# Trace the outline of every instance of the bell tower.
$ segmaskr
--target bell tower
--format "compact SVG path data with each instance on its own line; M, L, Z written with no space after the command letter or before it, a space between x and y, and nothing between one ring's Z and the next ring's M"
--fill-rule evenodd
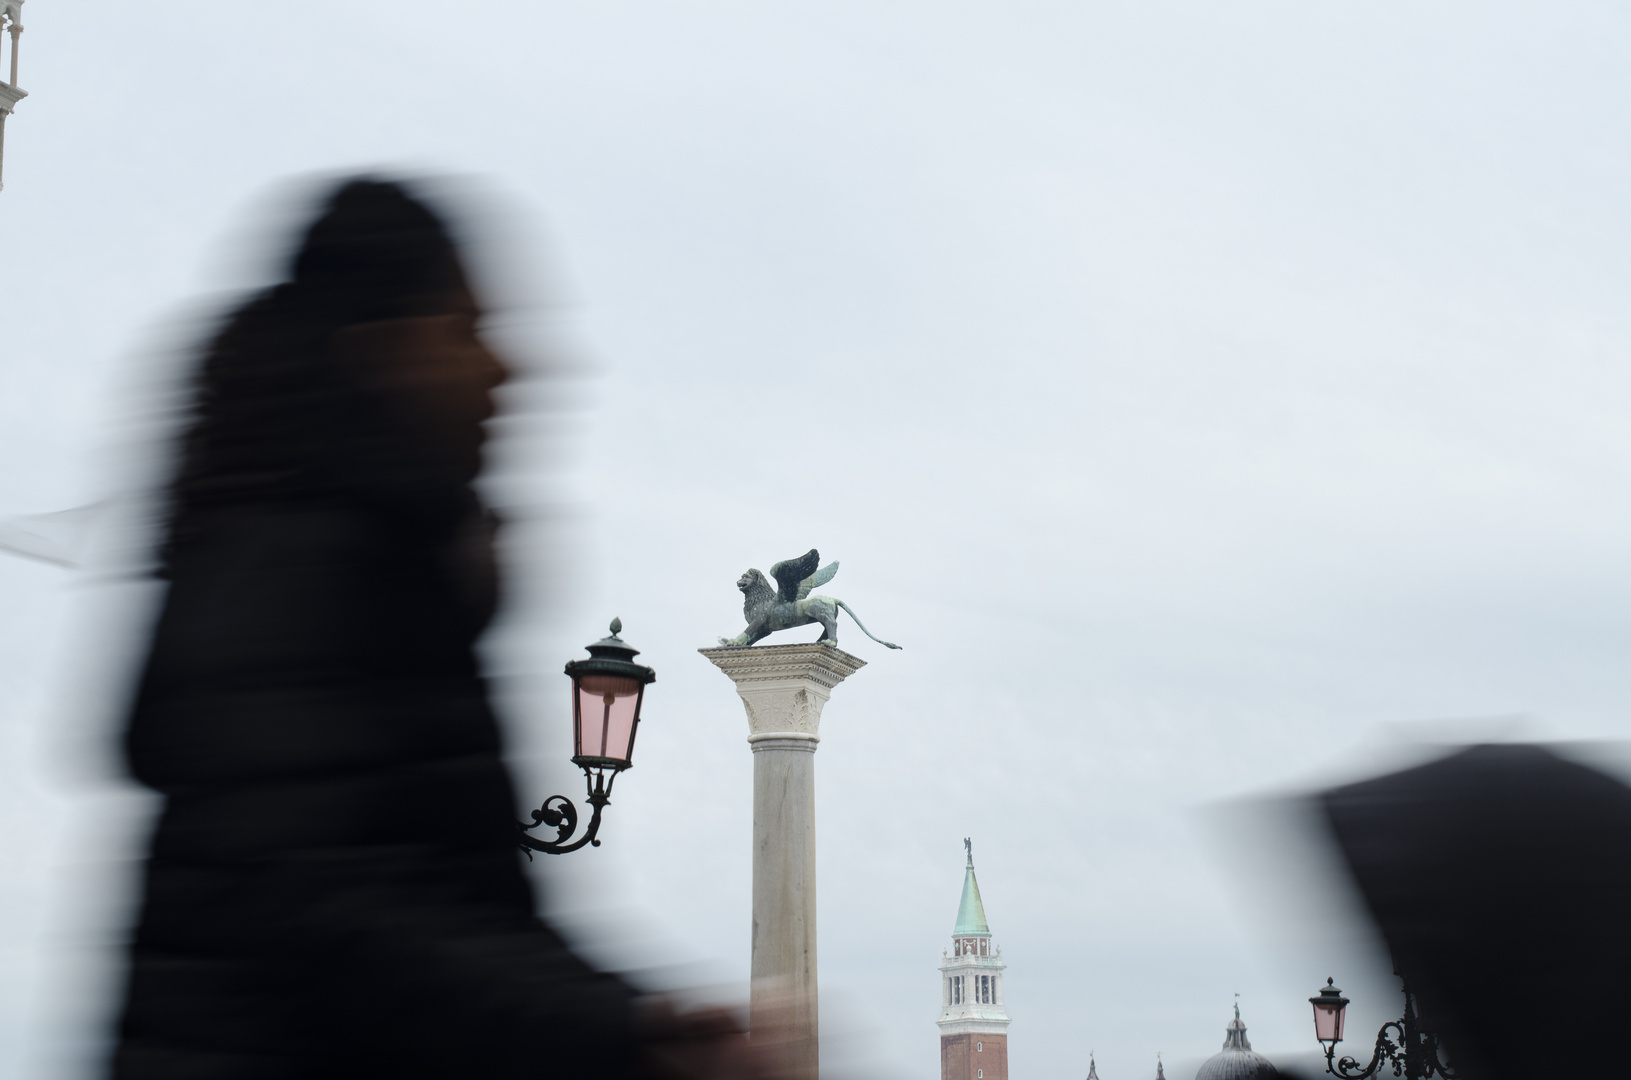
M942 1012L937 1023L941 1033L941 1080L1008 1080L1006 1033L1010 1021L1004 1007L1001 952L993 943L974 871L971 838L964 839L967 856L963 889L949 955L944 953L941 968Z

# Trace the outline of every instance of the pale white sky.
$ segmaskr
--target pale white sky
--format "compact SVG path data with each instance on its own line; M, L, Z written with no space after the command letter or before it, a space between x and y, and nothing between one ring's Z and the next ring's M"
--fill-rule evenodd
M832 586L898 654L843 626L843 643L870 665L833 695L818 759L822 979L832 1062L864 1076L936 1080L937 962L954 920L966 834L1008 970L1013 1080L1079 1080L1094 1049L1103 1080L1147 1080L1160 1050L1177 1080L1218 1047L1237 990L1255 1047L1277 1054L1312 1048L1307 998L1328 974L1359 988L1351 1029L1370 1031L1390 1007L1361 938L1319 940L1273 906L1299 894L1279 864L1315 863L1287 834L1221 824L1218 803L1372 769L1424 718L1519 716L1515 731L1565 738L1626 736L1631 636L1631 295L1630 13L1614 4L493 3L30 0L0 211L0 517L78 506L135 484L152 382L209 306L256 277L265 232L318 174L373 167L451 177L480 215L509 300L499 337L524 355L552 354L579 374L546 402L524 387L500 439L493 491L512 511L516 604L493 638L525 791L572 790L560 665L617 614L657 672L635 769L619 783L601 848L550 864L552 896L586 925L626 918L625 961L683 965L665 979L741 980L747 968L749 756L739 702L695 648L740 628L736 575L814 547L844 566ZM110 698L143 591L12 559L0 563L0 1077L47 1075L89 1044L69 1019L95 1007L114 856L133 850L139 799L85 781L78 732Z

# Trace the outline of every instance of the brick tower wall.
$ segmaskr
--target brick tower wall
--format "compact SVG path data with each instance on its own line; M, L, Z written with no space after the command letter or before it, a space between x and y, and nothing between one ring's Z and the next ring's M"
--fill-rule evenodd
M942 1080L1008 1080L1006 1034L960 1034L941 1037Z

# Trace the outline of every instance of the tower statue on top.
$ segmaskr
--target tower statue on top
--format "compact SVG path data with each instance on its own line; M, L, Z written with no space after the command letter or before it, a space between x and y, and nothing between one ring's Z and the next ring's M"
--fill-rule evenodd
M841 607L867 636L891 649L901 649L899 645L874 637L844 600L809 593L831 580L838 571L839 563L835 561L818 570L820 559L817 549L812 549L800 557L775 563L770 570L778 585L773 589L761 570L752 567L738 578L737 586L744 596L744 616L748 627L733 639L719 638L721 645L733 647L749 646L774 632L819 622L824 631L817 643L837 647L837 613Z

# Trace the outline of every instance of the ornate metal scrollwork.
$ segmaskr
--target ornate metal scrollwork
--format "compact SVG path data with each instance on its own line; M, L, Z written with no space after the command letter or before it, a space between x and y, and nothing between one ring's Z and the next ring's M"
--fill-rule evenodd
M517 822L520 846L530 859L534 851L552 854L563 854L578 850L586 845L600 846L597 836L604 807L609 804L610 783L605 782L602 770L584 767L587 791L586 800L593 810L585 833L574 842L568 842L577 829L579 815L577 807L566 796L554 795L546 799L542 806L530 812L531 824ZM557 830L554 839L542 840L530 835L531 829L547 827Z
M1328 1044L1326 1050L1328 1072L1345 1080L1367 1080L1391 1064L1391 1075L1409 1080L1428 1080L1436 1075L1448 1080L1459 1080L1460 1074L1444 1062L1437 1034L1420 1029L1412 993L1407 983L1404 988L1405 1010L1402 1019L1387 1022L1379 1029L1372 1060L1362 1069L1354 1058L1347 1056L1334 1060L1335 1042Z
M1334 1043L1327 1048L1328 1071L1344 1080L1362 1080L1376 1074L1384 1064L1392 1062L1394 1075L1401 1075L1405 1057L1401 1052L1405 1037L1401 1021L1389 1021L1379 1030L1372 1061L1362 1071L1357 1060L1350 1056L1345 1056L1332 1063L1335 1047ZM1397 1033L1396 1039L1388 1037L1391 1030Z

